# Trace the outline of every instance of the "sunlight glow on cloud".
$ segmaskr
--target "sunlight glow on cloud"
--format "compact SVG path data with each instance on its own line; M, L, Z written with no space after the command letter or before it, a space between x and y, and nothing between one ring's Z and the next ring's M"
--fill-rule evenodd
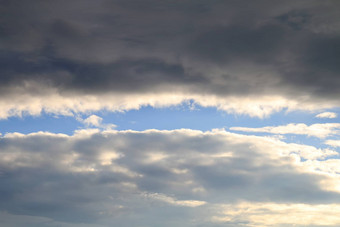
M89 113L102 110L106 110L116 112L126 111L140 108L143 106L151 106L157 108L167 107L181 104L193 100L194 103L203 107L216 107L217 109L231 113L248 115L252 117L264 118L276 112L282 111L284 109L288 109L288 111L299 110L315 111L319 109L329 108L337 104L334 103L313 103L308 101L304 102L300 100L290 100L277 96L249 97L237 97L229 96L223 97L207 95L192 94L170 93L126 95L122 94L88 95L62 96L55 93L50 93L42 97L29 96L29 95L12 96L5 99L0 98L0 103L2 107L0 111L0 118L5 119L12 116L17 116L21 117L27 115L39 116L43 112L58 115L72 116L78 113Z
M337 215L340 211L340 206L337 204L314 205L310 204L290 204L282 203L284 204L266 203L251 203L244 202L237 204L233 204L219 205L217 209L221 210L219 216L214 216L211 220L227 224L231 222L236 224L239 223L250 223L245 226L285 226L283 225L304 226L308 225L317 226L335 226L340 224L340 217Z
M337 114L333 112L325 112L321 113L315 116L318 118L330 118L330 119L338 117L337 116Z
M312 136L321 138L325 138L332 135L339 135L340 123L335 123L315 124L311 125L301 124L303 123L297 124L291 123L291 124L280 126L270 126L259 128L236 127L232 127L229 129L234 131L253 132L261 132L277 134L294 134Z

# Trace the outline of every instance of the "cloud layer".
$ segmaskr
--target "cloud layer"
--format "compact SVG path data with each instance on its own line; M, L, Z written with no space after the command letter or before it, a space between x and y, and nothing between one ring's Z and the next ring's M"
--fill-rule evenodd
M26 219L34 226L54 226L61 222L63 226L118 226L158 226L162 223L166 226L172 226L180 223L183 226L217 226L221 225L248 226L245 222L266 226L293 223L282 219L275 220L279 210L285 212L286 217L294 216L295 212L302 213L310 209L315 213L322 210L322 218L294 220L296 225L315 224L339 225L339 219L334 217L334 210L339 210L340 192L340 178L335 174L338 159L331 159L338 153L325 149L318 149L311 146L285 143L274 138L238 135L221 130L203 132L186 129L170 131L147 130L142 132L132 131L99 131L95 129L79 130L72 136L42 132L25 135L17 133L7 134L0 138L0 150L1 208L5 222L17 217L18 226L28 226L19 222ZM335 162L333 170L329 162ZM265 214L258 211L266 208ZM325 221L326 217L333 217Z
M25 113L38 114L42 111L59 114L107 109L114 111L138 108L142 105L160 106L177 104L192 99L201 105L205 103L230 112L236 112L261 117L285 108L296 109L316 109L339 106L339 61L340 57L339 6L338 1L285 1L280 3L262 0L245 3L237 1L176 1L108 1L104 0L96 1L20 1L1 1L0 40L0 98L2 109L0 117L4 118ZM239 99L243 104L239 109ZM25 105L31 101L33 105Z
M74 116L86 129L78 130L72 135L43 132L24 134L17 132L0 134L0 225L19 227L106 227L111 226L134 227L163 227L288 226L340 226L340 160L338 156L340 124L334 121L338 114L334 112L340 105L340 43L339 2L335 0L272 1L268 0L241 1L233 0L189 1L157 0L72 0L2 0L0 6L0 120L15 116L47 114ZM281 141L278 137L241 135L218 129L204 132L190 129L132 131L118 131L99 111L126 111L146 106L161 108L185 103L194 106L211 107L227 112L263 118L275 112L296 110L315 111L313 122L254 128L251 121L242 122L242 127L229 128L237 131L318 136L318 140L309 140L313 145L315 141L323 143L320 147Z

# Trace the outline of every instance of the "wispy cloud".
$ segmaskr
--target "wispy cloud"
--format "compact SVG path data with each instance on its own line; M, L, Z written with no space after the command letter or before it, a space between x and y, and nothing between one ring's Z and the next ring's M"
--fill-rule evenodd
M324 143L335 147L340 147L340 140L328 140Z
M291 134L304 135L322 138L325 138L332 135L337 135L340 133L339 128L340 130L340 124L338 123L313 124L311 125L301 124L303 123L297 124L292 123L290 124L279 126L270 126L259 128L237 127L231 127L230 130L237 131L252 132L256 132L256 133L260 132L276 134Z
M321 113L315 116L318 118L330 118L330 119L338 117L337 116L337 114L333 112L325 112Z

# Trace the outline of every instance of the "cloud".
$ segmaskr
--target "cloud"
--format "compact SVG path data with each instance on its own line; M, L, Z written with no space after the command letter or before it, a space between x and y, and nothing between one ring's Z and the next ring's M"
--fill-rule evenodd
M230 129L246 132L305 135L325 139L326 148L283 142L277 137L265 137L236 134L222 130L202 131L186 129L174 130L118 131L94 113L100 111L123 112L147 106L161 108L188 103L202 107L212 107L228 113L264 118L276 112L299 110L317 112L316 118L336 118L336 113L322 111L340 106L340 42L339 3L332 0L271 1L257 0L247 2L228 0L224 1L114 0L32 1L13 0L0 2L0 119L18 116L49 114L88 118L78 120L85 126L70 135L41 132L26 134L17 132L0 135L0 225L7 226L77 227L81 226L92 227L114 226L131 227L181 226L185 227L254 226L285 226L290 225L339 226L340 177L339 160L337 149L340 123L314 124L291 124L258 128L234 127Z
M162 194L157 193L154 193L150 194L145 194L146 197L149 198L161 201L178 206L196 207L199 206L206 204L207 203L203 201L191 200L177 200L173 198Z
M233 223L237 226L285 226L289 225L300 226L334 226L340 222L340 219L336 213L340 211L340 207L338 204L322 205L296 204L284 204L262 203L248 203L244 202L236 205L223 204L216 207L220 214L213 217L213 221L225 224ZM243 225L239 223L250 223Z
M162 108L186 103L191 100L193 104L205 107L214 107L222 111L230 113L248 115L252 117L264 118L275 112L281 111L288 108L288 111L297 110L305 110L312 111L321 108L330 108L331 104L320 103L316 102L312 103L295 101L276 96L252 97L239 97L235 96L229 97L220 97L201 94L173 93L161 93L156 95L152 93L146 93L141 95L135 94L136 95L116 94L109 93L100 96L94 95L60 95L54 88L49 88L44 97L25 95L8 95L6 99L0 101L2 107L0 111L0 119L5 119L11 116L17 116L21 117L28 114L38 116L44 113L71 116L75 116L79 113L88 114L86 113L104 110L115 112L121 112L140 108L144 106L151 106L155 108ZM42 89L34 85L32 89Z
M101 125L102 123L103 118L102 120L102 118L97 116L98 115L92 115L82 121L88 126L97 126L97 127Z
M339 106L339 48L339 5L332 1L286 1L276 4L261 0L255 1L246 6L233 1L214 1L204 4L194 1L172 3L168 1L161 2L150 0L141 3L137 1L126 2L122 1L59 1L57 5L52 1L19 2L15 0L1 3L0 67L2 72L0 78L0 103L3 108L0 118L28 114L36 115L43 111L66 115L84 110L95 111L99 109L118 110L128 110L140 105L163 106L169 105L169 94L183 97L175 103L193 99L198 103L209 103L213 106L227 111L261 117L286 108L293 109L317 110ZM237 108L238 100L246 100L255 108ZM116 101L116 97L123 97L124 103ZM141 97L139 101L135 102L135 97ZM230 104L229 100L237 100Z
M332 118L330 119L335 118L337 117L337 114L333 112L325 112L321 113L315 116L318 118Z
M327 140L325 143L325 144L336 147L340 147L340 140Z
M0 155L1 201L0 208L5 223L18 223L17 226L25 226L19 222L12 222L14 217L41 226L53 226L58 225L73 226L110 226L114 225L131 226L157 226L163 222L167 226L183 223L187 226L215 226L216 219L233 225L224 218L224 209L217 211L213 209L227 203L235 208L231 215L238 215L234 212L243 212L239 201L244 201L251 207L268 206L268 200L273 208L267 210L268 224L277 216L277 208L291 212L293 208L306 213L309 209L318 210L322 204L327 208L338 202L340 198L339 178L334 169L327 168L329 162L336 162L336 152L311 146L287 143L273 138L241 135L218 130L204 132L186 129L168 131L150 130L138 132L130 130L124 131L89 129L82 129L71 136L44 132L26 134L14 133L6 134L0 138ZM264 214L257 212L257 217L250 213L244 213L241 220L259 220ZM325 216L333 216L333 210L323 209ZM328 224L339 224L338 219L331 219ZM284 223L283 219L278 219L277 223ZM296 222L302 225L306 222ZM233 226L243 226L239 223Z
M312 136L321 138L325 138L332 135L336 135L339 134L340 124L338 123L313 124L308 126L308 125L302 123L298 124L291 123L291 124L280 126L270 126L259 128L236 127L231 127L230 130L238 131L251 132L261 132L277 134L294 134Z

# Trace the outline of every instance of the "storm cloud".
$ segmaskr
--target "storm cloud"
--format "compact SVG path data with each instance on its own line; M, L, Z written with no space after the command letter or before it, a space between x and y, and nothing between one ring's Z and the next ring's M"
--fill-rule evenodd
M65 107L69 102L53 106L51 100L57 96L59 100L66 99L81 100L89 106L87 110L97 110L103 108L114 110L136 108L141 105L166 105L175 104L191 99L200 104L207 102L216 107L228 111L245 113L232 99L246 99L258 106L274 105L278 99L280 103L274 110L267 110L262 114L246 113L260 117L279 109L288 108L312 109L339 106L340 34L338 10L340 6L337 1L286 1L282 2L264 1L142 1L17 1L1 1L0 40L0 91L4 108L2 118L27 112L33 114L39 113L43 110L60 114L69 111L74 112L81 111L76 104ZM98 100L108 100L97 107L85 100L88 95ZM174 104L162 98L166 94L168 98L172 94L181 96ZM125 104L113 104L109 97L124 97ZM40 103L35 111L21 105L26 102ZM139 95L143 101L136 104L132 99ZM269 102L268 97L277 97ZM155 101L149 101L150 94Z

